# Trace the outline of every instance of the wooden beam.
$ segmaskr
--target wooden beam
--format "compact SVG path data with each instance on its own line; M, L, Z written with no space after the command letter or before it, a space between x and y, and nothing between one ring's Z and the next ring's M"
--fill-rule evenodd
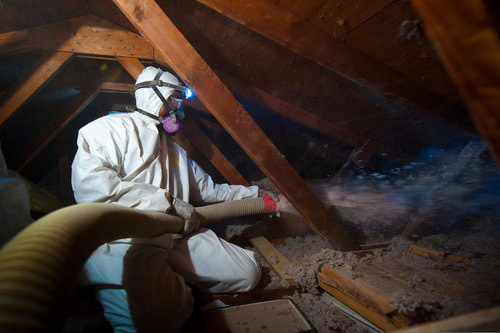
M18 165L15 165L15 169L20 173L47 145L74 119L97 97L101 90L97 89L98 90L91 91L76 108L65 117L63 117L54 122L51 126L45 126L45 130L40 132L38 136L30 142L22 153L19 159Z
M337 40L330 34L278 6L271 1L265 0L196 0L199 2L247 27L277 43L359 84L367 87L386 97L404 102L428 110L433 110L441 112L448 112L447 108L442 109L443 104L449 105L449 101L442 97L408 79L398 72L356 49Z
M92 55L95 54L102 56L144 58L153 59L154 55L153 48L144 38L137 34L129 31L94 15L87 15L68 20L28 29L8 33L0 34L0 53L11 52L17 50L33 49L51 51L60 51Z
M310 189L254 121L232 95L228 89L164 13L154 0L113 0L139 31L145 36L176 73L180 75L183 81L192 88L195 94L260 168L305 218L312 229L318 233L335 248L342 249L353 248L354 244L347 236L339 224L328 210Z
M430 248L425 247L414 244L410 244L408 248L409 252L426 258L442 260L440 259L447 259L463 261L464 260L470 260L471 258L466 257L458 255L453 253L438 249Z
M18 109L45 84L72 58L72 54L64 52L55 52L46 55L41 59L33 70L16 86L14 91L0 107L0 126Z
M192 142L195 145L226 179L230 183L248 186L250 185L246 179L237 171L231 163L203 132L192 120L186 119L183 124L182 132L187 136L188 140ZM117 58L118 61L135 80L143 70L145 68L138 59L124 58ZM130 86L133 92L133 85Z
M344 274L340 269L331 267L327 265L323 265L320 271L322 275L317 277L324 283L336 288L356 299L361 303L371 308L381 314L386 315L396 311L396 307L391 304L388 299L387 299L369 286Z
M490 20L489 14L482 1L462 1L444 0L440 1L424 0L414 0L412 4L423 21L427 32L434 44L446 68L460 92L482 136L486 139L498 165L500 165L500 45L497 33ZM446 15L441 14L446 10Z
M288 268L290 263L286 257L282 254L264 237L258 237L250 239L251 244L256 248L271 266L280 277L281 279L285 280L290 283L293 283L294 281L293 277L287 273Z
M397 331L397 333L409 333L432 332L454 332L491 331L491 332L500 330L500 307L496 307L489 309L482 310L475 312L461 315L438 321L435 321L415 326L405 329Z
M384 331L393 331L398 329L388 318L375 312L339 290L321 281L321 273L318 273L318 280L319 278L318 284L319 286L341 302L346 305L367 320Z

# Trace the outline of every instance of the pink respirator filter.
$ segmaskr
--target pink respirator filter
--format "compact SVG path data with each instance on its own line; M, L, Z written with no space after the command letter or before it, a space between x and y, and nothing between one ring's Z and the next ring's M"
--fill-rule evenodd
M178 131L180 127L180 123L178 122L174 122L172 117L168 117L164 119L162 123L163 129L168 133L172 134Z

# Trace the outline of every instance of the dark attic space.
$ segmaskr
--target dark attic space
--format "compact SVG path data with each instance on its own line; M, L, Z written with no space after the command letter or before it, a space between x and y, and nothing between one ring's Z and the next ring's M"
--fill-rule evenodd
M500 55L498 2L490 0L84 0L0 0L0 332L389 332L500 332Z

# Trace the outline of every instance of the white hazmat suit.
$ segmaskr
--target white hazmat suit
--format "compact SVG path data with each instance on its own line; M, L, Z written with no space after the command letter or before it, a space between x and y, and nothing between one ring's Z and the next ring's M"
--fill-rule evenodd
M98 285L98 299L103 306L106 317L117 332L150 331L178 331L192 312L192 299L191 290L186 284L193 285L205 292L243 292L251 290L259 281L261 272L252 252L220 239L209 229L201 228L196 232L174 243L172 237L168 234L156 238L151 242L157 245L130 245L130 239L120 240L100 246L87 261L82 272L81 283ZM215 184L210 176L158 127L159 122L137 112L129 114L110 115L97 119L79 130L78 149L72 167L72 184L77 203L90 202L107 202L134 208L165 212L169 206L166 193L187 202L211 203L257 197L259 187L222 184ZM162 102L151 88L141 88L135 92L137 108L158 116ZM148 66L139 76L137 82L152 81L159 70ZM166 71L159 79L179 85L179 81ZM172 88L158 87L165 99L172 93Z

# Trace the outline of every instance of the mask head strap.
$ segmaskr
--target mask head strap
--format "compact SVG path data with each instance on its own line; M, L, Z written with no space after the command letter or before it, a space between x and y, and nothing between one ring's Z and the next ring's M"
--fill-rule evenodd
M166 82L160 80L160 78L164 72L159 71L152 81L147 81L136 84L134 88L135 92L138 89L151 87L159 97L165 104L165 100L159 91L158 87L167 87L175 90L182 93L182 99L186 99L191 97L193 95L191 90L187 87Z

